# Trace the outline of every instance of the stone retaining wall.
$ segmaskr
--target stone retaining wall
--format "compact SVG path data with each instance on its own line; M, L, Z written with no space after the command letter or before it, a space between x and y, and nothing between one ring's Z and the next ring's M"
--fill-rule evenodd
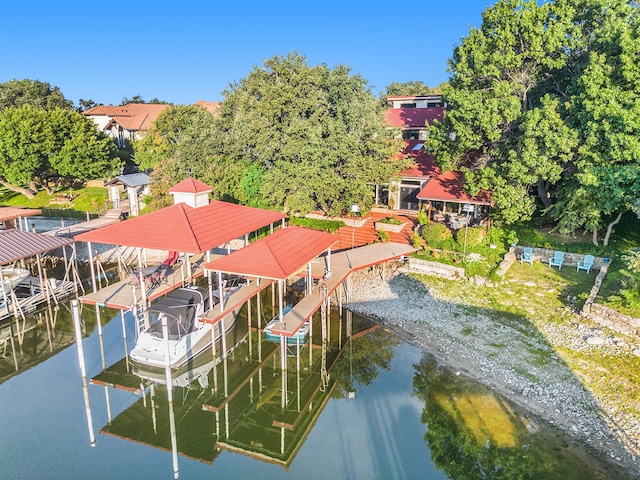
M445 278L454 279L465 279L465 273L464 268L443 264L441 263L422 260L410 257L409 260L409 271L413 273L429 275Z
M601 268L597 276L588 298L582 308L581 315L594 321L601 325L623 333L640 337L640 318L636 318L625 315L613 309L594 302L599 292L602 283L607 273L610 264L604 264Z

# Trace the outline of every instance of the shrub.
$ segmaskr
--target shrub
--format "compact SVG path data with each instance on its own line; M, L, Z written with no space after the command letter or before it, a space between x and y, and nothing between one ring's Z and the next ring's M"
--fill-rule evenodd
M426 242L430 245L434 242L438 242L445 241L451 238L452 236L451 232L445 225L437 223L432 223L434 224L423 225L421 231L422 236Z
M382 223L395 225L399 225L403 223L402 221L392 216L388 216L378 220L377 221L377 222Z
M466 238L466 243L467 247L472 247L480 244L482 241L486 233L484 229L476 227L470 227L468 228L463 228L459 229L456 233L456 242L462 247L465 243L465 236Z
M384 243L389 241L390 239L389 235L387 231L382 230L377 232L378 238L380 241Z
M330 220L302 217L297 217L293 216L289 218L289 224L327 232L332 233L340 228L346 224L342 221Z
M427 212L423 209L420 209L417 213L417 218L420 225L426 225L428 222L428 216Z
M423 244L423 239L417 232L413 232L412 237L412 245L414 249L418 250L422 248Z

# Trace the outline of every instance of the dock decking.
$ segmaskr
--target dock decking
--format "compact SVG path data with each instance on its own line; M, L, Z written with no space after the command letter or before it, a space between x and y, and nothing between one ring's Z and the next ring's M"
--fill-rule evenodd
M293 336L307 319L320 308L326 296L330 296L348 276L352 272L383 263L412 253L414 249L409 245L396 243L377 243L332 254L331 259L331 277L320 281L313 289L311 294L306 295L284 316L283 321L277 322L271 330L273 334L288 337ZM324 264L316 263L311 268L324 268Z

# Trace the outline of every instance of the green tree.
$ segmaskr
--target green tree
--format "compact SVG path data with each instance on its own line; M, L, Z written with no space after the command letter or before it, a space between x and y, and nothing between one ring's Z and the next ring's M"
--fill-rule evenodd
M356 202L365 208L373 204L372 184L386 182L406 165L393 157L402 148L392 131L386 128L381 107L360 75L352 75L348 66L339 66L332 69L324 65L310 66L305 58L294 52L285 57L276 56L264 62L264 68L255 67L243 80L232 84L224 91L225 99L221 104L216 122L219 135L214 139L221 154L232 160L251 162L250 178L245 176L244 186L251 189L260 181L260 192L265 205L294 213L304 213L319 208L330 214L338 214Z
M472 30L456 49L450 63L450 85L444 92L448 107L444 121L432 126L429 144L443 168L465 170L468 191L474 195L481 189L492 190L498 218L508 223L530 217L535 207L531 195L536 190L546 204L550 194L550 189L560 178L567 158L575 147L575 140L564 123L566 112L564 102L557 101L568 80L567 66L571 52L566 41L574 29L570 7L565 5L520 0L501 0L484 11L481 28Z
M206 155L202 152L193 152L193 145L187 148L186 143L193 144L195 136L202 138L199 132L207 132L205 138L210 135L213 124L213 115L201 106L184 105L180 106L171 106L163 111L156 119L147 134L142 139L134 141L134 159L140 169L153 169L159 162L166 161L172 157L177 150L188 148L196 158L204 159Z
M580 227L592 231L594 245L599 245L599 231L605 229L603 244L607 246L614 227L625 212L634 209L640 194L640 24L638 18L638 8L625 2L602 2L592 2L589 18L597 18L597 27L590 41L587 60L572 92L569 122L579 136L578 154L574 163L571 177L561 186L558 203L554 207L553 212L562 231L571 232Z
M547 3L521 0L501 0L484 12L481 28L472 30L456 49L450 62L451 82L445 92L448 108L442 123L436 123L431 129L429 145L443 168L464 171L468 193L474 194L481 189L491 190L497 219L510 223L530 218L536 208L534 193L544 209L555 217L561 230L567 232L582 228L593 231L593 243L598 245L598 231L606 229L603 243L607 244L613 228L625 211L633 209L640 189L638 184L639 134L638 67L640 56L637 4L622 0L558 0Z
M73 108L73 103L66 99L58 87L52 87L49 83L36 80L31 80L27 79L19 80L15 79L4 83L0 83L0 111L10 107L18 107L24 105L28 105L35 108L41 108L47 110L58 108L69 110Z
M171 103L160 100L156 97L146 102L141 95L136 95L131 98L123 97L120 105L124 106L131 103L140 104L169 104Z
M28 106L6 108L0 114L0 184L31 199L40 187L50 192L49 180L55 181L60 177L70 177L85 180L96 178L116 170L120 166L116 156L115 147L110 139L98 132L91 120L74 111L58 109L48 111Z

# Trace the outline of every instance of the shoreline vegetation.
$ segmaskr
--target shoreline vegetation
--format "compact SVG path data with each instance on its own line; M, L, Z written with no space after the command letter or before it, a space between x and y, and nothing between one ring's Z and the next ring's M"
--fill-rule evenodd
M491 388L542 420L556 427L583 444L606 463L618 465L634 477L640 474L640 409L637 365L640 360L640 343L638 339L608 330L580 316L574 306L568 306L559 301L562 291L507 275L499 285L476 285L469 282L448 280L406 273L401 266L391 273L388 269L384 280L377 269L353 273L352 301L345 308L374 319L412 345L434 356L453 370L462 373ZM496 298L504 306L496 309Z

